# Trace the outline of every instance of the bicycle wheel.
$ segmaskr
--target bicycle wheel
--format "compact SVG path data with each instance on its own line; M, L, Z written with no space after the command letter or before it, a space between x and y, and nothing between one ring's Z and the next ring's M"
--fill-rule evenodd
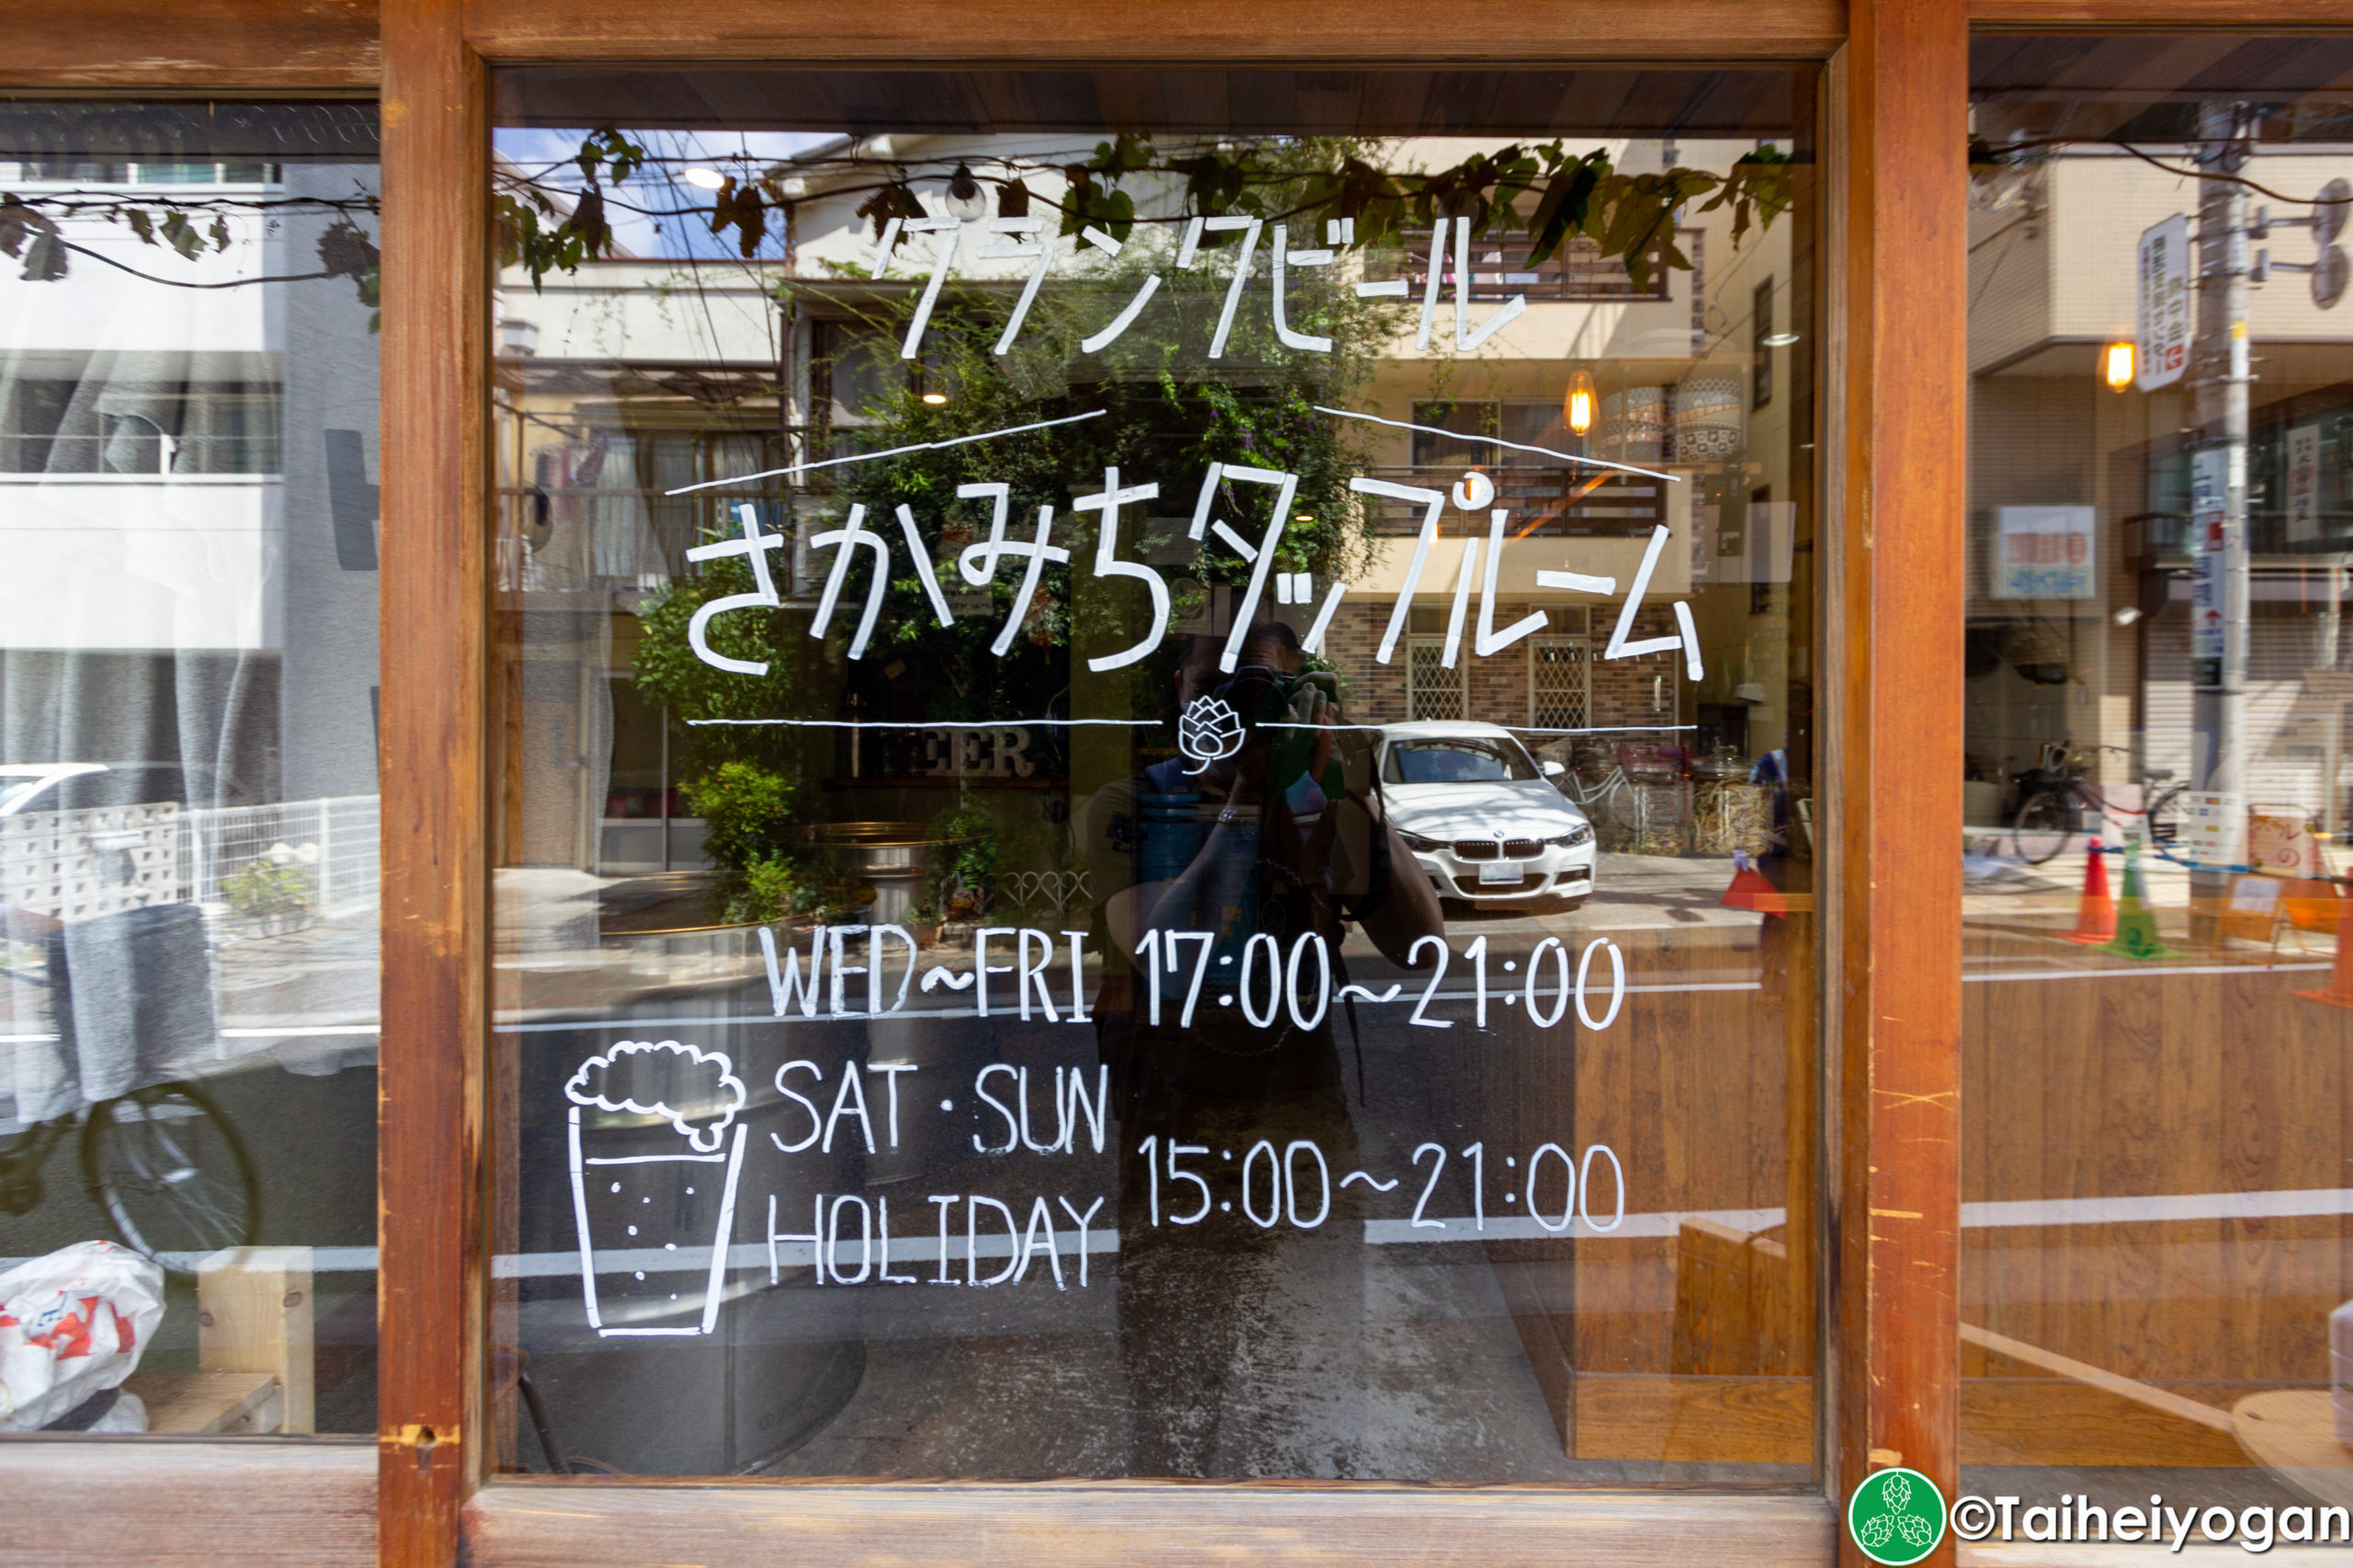
M260 1210L259 1183L252 1157L233 1123L197 1088L185 1083L165 1083L94 1105L84 1126L81 1149L84 1179L92 1200L103 1210L120 1241L175 1273L190 1274L200 1257L223 1248L251 1244L257 1237Z
M2076 831L2073 803L2066 796L2049 790L2040 790L2029 796L2019 809L2015 823L2015 838L2020 857L2029 864L2041 864L2055 857L2074 840Z
M2153 844L2172 845L2178 842L2180 831L2186 813L2182 807L2188 786L2176 784L2158 792L2147 807L2146 826Z

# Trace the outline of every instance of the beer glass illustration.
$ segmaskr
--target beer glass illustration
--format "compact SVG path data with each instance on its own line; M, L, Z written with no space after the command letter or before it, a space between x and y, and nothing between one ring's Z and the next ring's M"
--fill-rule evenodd
M569 1162L587 1322L603 1337L711 1335L722 1298L745 1128L735 1120L747 1096L728 1056L679 1041L623 1041L585 1062L564 1086L569 1110ZM707 1237L710 1254L701 1289L693 1289L696 1256ZM583 1128L584 1108L611 1114Z

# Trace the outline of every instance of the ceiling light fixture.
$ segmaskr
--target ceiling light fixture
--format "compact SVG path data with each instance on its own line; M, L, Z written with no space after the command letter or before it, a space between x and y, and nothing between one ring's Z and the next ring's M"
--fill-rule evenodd
M1595 419L1596 388L1591 374L1580 369L1570 377L1563 406L1563 421L1574 435L1583 437L1590 431Z
M716 191L723 187L728 177L718 169L704 165L694 165L683 169L680 177L687 183L699 188Z

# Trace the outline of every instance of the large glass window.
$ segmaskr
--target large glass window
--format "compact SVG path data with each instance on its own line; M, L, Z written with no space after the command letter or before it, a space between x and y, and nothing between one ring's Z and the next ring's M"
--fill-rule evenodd
M492 1408L502 1470L900 1477L1124 1476L1803 1485L1813 1472L1816 1225L1813 74L1788 71L512 72L495 78L497 596L496 1220Z
M0 1429L245 1433L374 1430L374 1145L377 1026L376 115L363 105L0 103Z
M1966 745L1962 1478L1965 1491L2021 1499L2012 1529L2052 1539L2067 1499L2088 1500L2101 1517L2063 1514L2072 1534L2147 1529L2150 1511L2227 1506L2274 1509L2283 1540L2313 1528L2313 1506L2346 1505L2353 1412L2344 1387L2353 1338L2347 1169L2353 962L2347 911L2346 720L2353 667L2340 628L2353 536L2353 339L2345 231L2353 193L2353 49L2345 39L1983 37L1975 42L1968 346L1971 369Z

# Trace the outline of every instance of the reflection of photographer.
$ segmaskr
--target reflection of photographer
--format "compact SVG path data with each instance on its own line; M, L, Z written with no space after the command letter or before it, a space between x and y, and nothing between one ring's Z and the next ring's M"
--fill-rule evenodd
M1195 1476L1250 1474L1255 1411L1276 1411L1302 1392L1264 1378L1227 1382L1228 1369L1251 1364L1349 1378L1362 1312L1360 1199L1338 1190L1315 1228L1253 1223L1239 1184L1248 1151L1264 1140L1279 1151L1312 1142L1335 1174L1356 1165L1356 1134L1334 1028L1353 1014L1313 995L1324 972L1312 959L1296 966L1301 1008L1318 1021L1303 1029L1280 997L1295 945L1320 937L1330 961L1329 997L1348 979L1339 950L1352 919L1391 961L1403 963L1415 938L1443 930L1437 898L1381 810L1370 733L1347 728L1329 674L1307 671L1291 629L1276 621L1253 629L1231 674L1219 670L1224 638L1189 638L1175 677L1178 713L1198 704L1222 730L1095 797L1088 824L1107 973L1095 1017L1121 1120L1120 1308L1122 1348L1136 1419L1129 1473ZM1180 1148L1226 1209L1207 1201L1192 1224L1153 1197L1181 1180L1145 1165ZM1279 998L1272 1023L1253 1026L1242 1007L1245 954L1264 936L1287 962L1270 967L1264 940L1248 986L1262 1017L1270 991ZM1138 948L1159 933L1161 1017L1155 1025ZM1207 960L1198 939L1168 939L1175 933L1210 933ZM1206 960L1188 1028L1185 1001Z
M1307 671L1291 628L1271 621L1251 632L1231 675L1219 670L1223 638L1188 638L1176 678L1177 711L1211 698L1239 721L1241 734L1196 750L1200 765L1176 756L1097 795L1090 816L1090 865L1098 868L1099 916L1113 966L1101 1007L1105 1044L1128 1103L1242 1089L1231 1073L1197 1059L1281 1057L1288 1076L1337 1063L1312 1042L1330 1043L1330 1011L1311 1036L1282 1019L1266 1030L1249 1026L1239 1006L1216 1005L1239 983L1244 950L1254 935L1270 936L1286 957L1302 934L1322 937L1332 958L1334 991L1346 981L1339 952L1347 920L1356 920L1384 956L1403 965L1416 938L1443 931L1436 896L1380 807L1370 733L1347 727L1329 672ZM1146 978L1126 971L1139 945L1154 931L1215 933L1214 979L1205 981L1190 1029L1178 1029L1165 1006L1158 1030L1139 1016ZM1188 944L1165 981L1188 991L1196 953Z

